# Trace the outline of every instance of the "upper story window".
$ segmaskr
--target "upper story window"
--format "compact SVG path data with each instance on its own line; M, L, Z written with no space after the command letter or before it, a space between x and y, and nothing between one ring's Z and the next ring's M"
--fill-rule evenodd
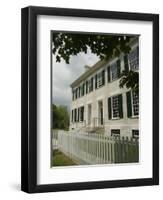
M117 79L118 77L117 63L115 63L111 65L111 79L112 81Z
M86 95L88 92L88 79L85 84L86 84Z
M84 96L85 92L85 83L83 83L80 88L81 92L81 96Z
M116 62L109 66L108 66L107 70L108 74L108 82L113 81L119 78L120 76L121 69L120 64L121 64L119 58Z
M105 84L105 70L102 71L95 75L95 87L96 89L99 88Z
M89 91L88 89L89 92L93 91L93 77L89 80L88 81L88 87Z
M137 47L131 51L128 56L129 62L130 70L138 70L139 68L139 48Z
M72 90L72 100L76 99L75 98L75 92L76 91Z

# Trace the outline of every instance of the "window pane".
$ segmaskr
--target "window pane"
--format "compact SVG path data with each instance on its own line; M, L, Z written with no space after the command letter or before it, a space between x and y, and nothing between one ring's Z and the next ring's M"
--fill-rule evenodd
M130 69L133 70L138 70L139 68L139 61L138 52L138 48L136 48L131 52L129 54L129 59Z
M103 85L102 78L102 73L99 73L97 76L97 88L98 88Z
M133 92L132 93L133 108L133 115L135 116L139 115L139 97L137 93Z
M135 138L139 138L139 130L132 130L132 137Z
M116 80L118 77L117 63L115 63L111 65L111 78L112 80Z
M116 118L120 116L119 113L119 100L118 96L114 96L113 98L112 96L112 108L113 114L113 118Z
M111 136L120 137L120 129L112 129L111 132Z

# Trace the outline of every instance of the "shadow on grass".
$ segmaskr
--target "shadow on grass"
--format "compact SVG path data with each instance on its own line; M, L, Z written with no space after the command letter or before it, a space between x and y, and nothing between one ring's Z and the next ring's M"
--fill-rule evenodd
M54 167L57 166L68 166L77 165L77 164L64 154L60 151L58 150L54 150L53 153L53 158L52 163Z

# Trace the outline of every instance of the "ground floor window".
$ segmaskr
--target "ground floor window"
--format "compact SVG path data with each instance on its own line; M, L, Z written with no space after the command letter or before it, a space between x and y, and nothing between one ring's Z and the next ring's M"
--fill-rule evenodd
M139 130L132 130L132 136L133 138L137 138L138 140L139 136Z
M112 96L112 110L113 118L118 118L119 116L119 100L118 96L114 96L113 98Z
M127 100L127 115L129 118L132 117L138 117L139 115L139 96L138 92L130 91L129 90L126 94Z
M84 106L83 106L81 107L80 108L80 121L82 121L83 123L84 119Z
M111 136L120 137L120 129L111 129Z
M118 95L108 98L108 118L111 119L116 119L123 118L123 101L122 103L123 99L122 94L121 94L119 95Z

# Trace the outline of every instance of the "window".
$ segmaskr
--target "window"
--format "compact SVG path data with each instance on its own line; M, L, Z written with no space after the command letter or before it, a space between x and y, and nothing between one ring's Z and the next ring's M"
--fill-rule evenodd
M83 123L84 119L84 106L83 106L81 107L80 108L80 121L82 121Z
M96 73L95 80L95 88L99 88L105 84L105 70L103 70L103 71L97 74Z
M110 66L109 65L107 69L108 77L108 82L113 81L119 78L120 76L121 69L120 65L121 65L120 59L117 60L117 61Z
M72 110L71 121L72 123L74 120L74 114L73 116L74 110Z
M88 81L86 81L86 95L88 92Z
M139 98L137 93L133 92L132 93L132 106L133 112L133 116L138 116L139 114Z
M118 118L119 116L119 100L118 96L114 96L113 98L112 96L112 114L113 118Z
M138 47L136 48L130 52L128 57L129 61L130 69L133 70L138 70L139 68L139 51Z
M112 81L117 79L118 77L117 63L115 63L111 65L111 79Z
M88 86L89 92L93 91L93 77L89 80L88 81Z
M79 98L81 95L81 87L79 86L78 90L79 88Z
M75 98L75 91L73 89L72 94L72 100L76 99Z
M120 137L120 129L111 129L111 136L118 137Z
M100 73L98 74L97 75L97 87L98 89L101 85L102 87L102 74Z
M85 84L84 82L81 86L81 96L84 96L85 90Z
M80 96L80 88L79 86L77 90L78 94L78 99Z
M138 139L139 137L139 130L132 130L132 137Z
M132 91L128 91L126 94L127 100L127 114L128 118L138 116L139 114L139 94Z
M123 118L123 98L122 94L121 94L111 97L108 98L108 119L112 119Z
M77 119L77 109L74 109L74 120L76 123Z

